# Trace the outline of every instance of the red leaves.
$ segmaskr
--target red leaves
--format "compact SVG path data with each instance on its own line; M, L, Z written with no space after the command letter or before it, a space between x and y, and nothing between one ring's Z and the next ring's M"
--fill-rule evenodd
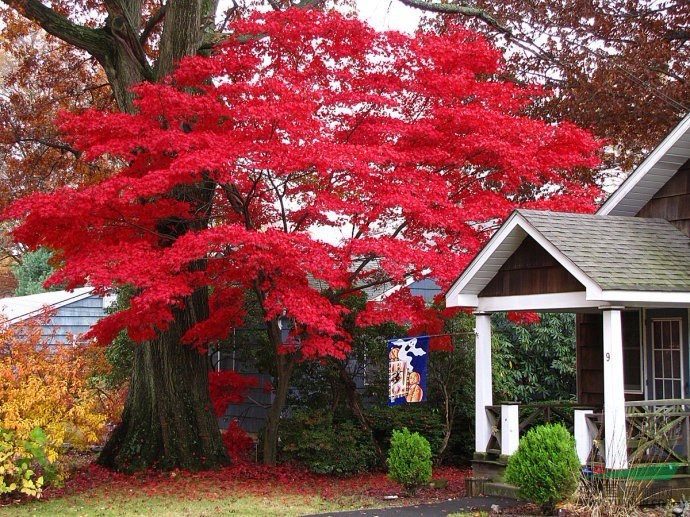
M168 82L136 86L136 115L92 111L60 117L63 128L72 142L90 157L110 161L115 173L95 185L66 188L49 195L37 195L14 204L4 216L23 220L14 236L30 246L44 245L56 249L63 265L52 280L73 286L87 281L98 288L129 283L137 289L129 310L102 321L93 331L105 342L124 327L135 340L147 340L170 323L192 292L206 288L210 297L210 311L183 338L201 350L242 322L246 290L254 292L269 323L285 313L295 322L290 351L298 345L303 357L344 356L350 336L343 329L343 298L368 286L399 285L430 272L443 289L451 283L496 226L514 207L527 205L589 210L596 191L573 182L572 170L595 164L598 144L590 135L568 124L548 124L522 115L539 91L500 80L500 56L479 34L454 26L442 35L421 32L414 38L394 33L377 33L358 21L333 12L293 9L286 12L256 13L232 26L234 34L262 34L248 40L230 37L212 57L185 58ZM392 320L422 325L426 319L423 304L401 290L358 316L361 325ZM312 235L338 234L339 242L323 243Z
M519 325L523 326L527 326L539 322L540 320L539 314L532 312L518 312L512 311L508 312L506 316L508 320Z
M220 417L224 414L229 404L239 404L244 401L250 388L258 386L258 380L255 376L239 374L233 370L224 370L226 371L209 372L209 393L216 417Z
M269 467L242 460L230 467L206 472L192 473L176 470L171 472L147 471L130 476L116 473L94 465L89 465L75 472L63 488L49 488L44 491L44 498L49 499L90 491L89 496L108 498L110 494L124 493L130 497L133 492L141 496L180 498L199 498L210 500L232 496L239 497L246 494L276 497L283 493L296 494L308 497L319 496L327 500L336 501L345 495L359 497L373 497L379 500L386 495L398 494L400 487L388 479L385 473L365 473L350 478L334 477L313 474L301 468L290 466ZM434 477L448 479L448 486L443 489L422 488L417 494L414 503L434 502L465 495L465 478L471 475L470 468L438 467L434 469Z
M222 432L223 441L225 448L234 464L248 462L251 458L251 452L255 445L254 441L239 425L234 419L230 423L227 429Z

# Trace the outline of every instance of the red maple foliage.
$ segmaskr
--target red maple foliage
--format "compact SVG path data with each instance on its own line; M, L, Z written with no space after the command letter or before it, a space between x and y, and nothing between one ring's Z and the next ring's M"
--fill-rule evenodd
M258 386L258 380L256 376L240 374L233 370L224 370L226 371L209 372L209 393L216 417L222 416L225 412L228 404L240 404L246 399L249 389Z
M244 431L236 420L232 420L229 425L222 433L224 446L234 464L244 463L251 460L251 453L255 446L255 442L249 434Z
M348 337L339 323L346 312L337 295L383 279L396 283L430 268L442 288L448 285L486 238L487 229L519 205L591 211L596 189L569 181L571 169L595 165L598 144L589 134L569 124L546 124L520 114L540 93L499 79L500 55L479 35L456 25L443 35L421 32L414 37L375 32L356 19L293 8L285 12L258 13L234 25L234 35L211 58L186 58L166 83L137 85L137 114L93 110L79 115L62 114L62 127L74 145L93 159L110 156L120 164L116 172L96 185L64 188L50 194L35 194L12 205L5 216L24 219L14 236L26 244L54 248L62 265L50 282L75 286L88 282L100 290L128 282L139 289L129 309L103 319L92 332L107 342L124 326L138 342L148 339L171 322L174 309L199 286L212 286L210 316L184 336L187 342L202 347L241 323L244 288L258 290L267 321L286 312L296 319L302 356L344 355ZM363 323L414 317L404 290L386 299L386 310L366 310L359 317ZM177 236L169 226L211 214L211 225ZM172 193L187 185L213 190L207 205ZM343 238L335 245L317 239L311 232L316 228L336 230ZM256 34L247 41L238 35Z
M539 88L518 86L502 79L501 54L479 35L460 26L452 26L441 35L422 31L411 37L396 33L378 33L360 21L334 12L293 9L282 12L256 13L231 25L232 36L209 57L185 58L167 81L137 85L135 114L95 110L61 116L66 139L88 159L111 162L114 171L97 184L64 187L50 194L36 194L12 204L4 216L22 220L13 236L32 247L52 248L61 266L49 281L73 287L87 282L103 293L113 285L130 284L137 290L128 309L100 320L91 333L106 343L124 327L135 341L149 340L168 327L193 293L209 293L208 314L204 302L182 340L202 350L244 322L245 292L252 291L267 325L271 346L292 360L324 356L345 357L350 337L342 322L348 311L342 300L366 287L384 284L401 285L430 271L443 289L449 285L502 219L516 206L592 211L597 189L581 182L584 168L596 165L599 143L589 134L568 123L552 124L530 118L524 114L541 93ZM392 320L419 323L421 306L403 289L357 314L362 325ZM277 367L276 405L269 414L270 443L287 389L290 364ZM294 320L292 339L283 344L278 322L283 315ZM328 232L338 236L337 242L318 237Z

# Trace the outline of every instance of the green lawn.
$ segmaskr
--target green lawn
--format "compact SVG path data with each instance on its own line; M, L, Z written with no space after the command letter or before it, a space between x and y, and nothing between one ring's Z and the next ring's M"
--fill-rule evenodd
M273 494L269 496L245 495L239 496L225 495L216 499L198 498L182 499L178 496L142 496L131 493L111 493L106 496L96 490L77 495L53 500L32 502L18 506L0 507L0 515L25 516L138 516L164 515L177 516L206 516L222 514L253 516L293 516L371 506L373 502L356 497L339 499L339 501L327 501L318 496L310 496L286 494Z

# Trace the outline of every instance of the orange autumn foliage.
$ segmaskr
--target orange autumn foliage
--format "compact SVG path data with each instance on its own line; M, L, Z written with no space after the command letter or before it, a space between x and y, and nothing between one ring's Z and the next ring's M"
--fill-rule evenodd
M9 325L7 321L0 321L0 429L12 432L18 439L27 439L35 427L40 427L47 436L46 456L53 463L66 444L75 448L84 448L100 442L106 430L106 423L121 409L115 399L99 386L97 380L109 367L102 348L83 343L46 345L42 332L41 321L35 319Z

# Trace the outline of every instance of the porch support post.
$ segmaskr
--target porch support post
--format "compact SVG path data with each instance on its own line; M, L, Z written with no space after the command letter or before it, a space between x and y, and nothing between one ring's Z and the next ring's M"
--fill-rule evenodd
M593 414L593 410L574 410L574 434L576 449L581 465L586 465L593 443L594 437L587 422L587 415Z
M485 453L492 434L488 417L486 413L486 406L493 406L492 397L491 329L490 314L477 312L475 326L476 341L475 346L475 451L479 453Z
M621 308L605 308L603 312L604 391L605 465L607 469L623 469L628 468L625 411L625 402L623 376L622 337Z
M505 404L501 406L501 454L504 456L510 456L516 452L519 444L519 406L516 404Z

